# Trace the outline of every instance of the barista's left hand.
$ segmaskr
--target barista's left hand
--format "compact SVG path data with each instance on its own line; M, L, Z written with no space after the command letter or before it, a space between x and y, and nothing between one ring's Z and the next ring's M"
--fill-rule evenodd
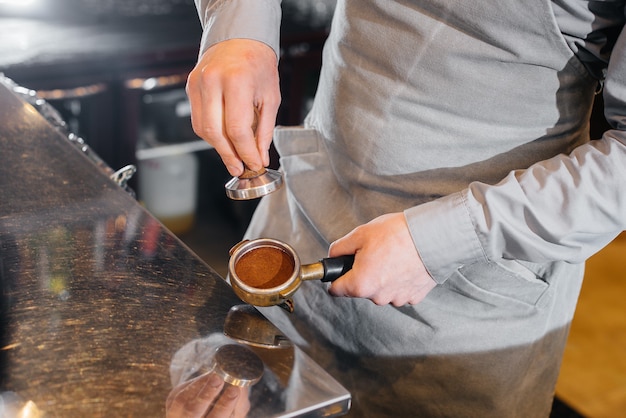
M246 416L250 409L250 402L248 396L248 389L226 384L216 373L206 373L174 388L170 393L166 402L166 418L189 418L193 417L218 418L227 418L231 417L242 418Z
M395 306L419 303L437 284L426 270L412 240L403 212L384 215L356 228L345 236L334 242L330 247L329 256L333 257L342 255L355 254L354 267L341 277L333 282L329 289L330 294L337 296L357 297L370 299L377 305L391 304Z

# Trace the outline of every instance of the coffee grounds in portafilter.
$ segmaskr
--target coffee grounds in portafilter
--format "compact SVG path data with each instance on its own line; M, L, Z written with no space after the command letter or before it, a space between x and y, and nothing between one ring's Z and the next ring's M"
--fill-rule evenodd
M268 289L276 287L286 282L292 275L294 271L295 265L294 261L290 255L281 249L271 246L261 246L252 249L241 256L237 261L235 265L235 273L242 282L249 286L260 289Z

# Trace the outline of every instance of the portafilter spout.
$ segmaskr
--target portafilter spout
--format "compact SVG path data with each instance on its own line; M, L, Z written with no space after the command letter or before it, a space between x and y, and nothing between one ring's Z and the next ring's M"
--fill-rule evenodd
M227 196L231 199L236 200L249 200L259 198L277 190L283 185L283 177L282 173L276 170L265 168L258 171L251 170L246 167L243 174L238 177L234 177L226 183L225 188Z

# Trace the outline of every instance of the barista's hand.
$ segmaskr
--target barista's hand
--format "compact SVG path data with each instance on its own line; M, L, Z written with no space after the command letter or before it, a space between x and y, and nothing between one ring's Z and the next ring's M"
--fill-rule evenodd
M329 251L329 256L333 257L342 255L355 254L355 261L352 269L331 284L329 291L332 295L365 298L372 300L377 305L391 304L395 306L419 303L437 284L426 270L413 242L403 213L394 213L381 216L366 224L360 226L332 244Z
M245 39L232 39L215 44L205 52L189 76L186 89L190 100L192 125L195 133L214 147L219 154L231 175L238 176L243 173L243 163L252 170L257 171L269 164L269 150L280 100L277 57L272 48L262 42ZM255 122L255 112L259 114ZM256 123L256 139L254 129Z
M217 418L229 417L242 418L246 416L250 409L250 402L248 396L248 389L230 385L226 385L220 377L214 373L207 373L186 382L174 388L170 393L166 402L166 418L192 418L196 417Z

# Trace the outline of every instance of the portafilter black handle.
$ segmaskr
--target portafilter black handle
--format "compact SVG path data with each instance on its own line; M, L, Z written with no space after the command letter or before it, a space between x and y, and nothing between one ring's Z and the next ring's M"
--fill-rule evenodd
M321 279L322 282L331 282L342 276L352 268L354 260L354 255L344 255L342 256L325 258L320 261L324 269L324 273Z

